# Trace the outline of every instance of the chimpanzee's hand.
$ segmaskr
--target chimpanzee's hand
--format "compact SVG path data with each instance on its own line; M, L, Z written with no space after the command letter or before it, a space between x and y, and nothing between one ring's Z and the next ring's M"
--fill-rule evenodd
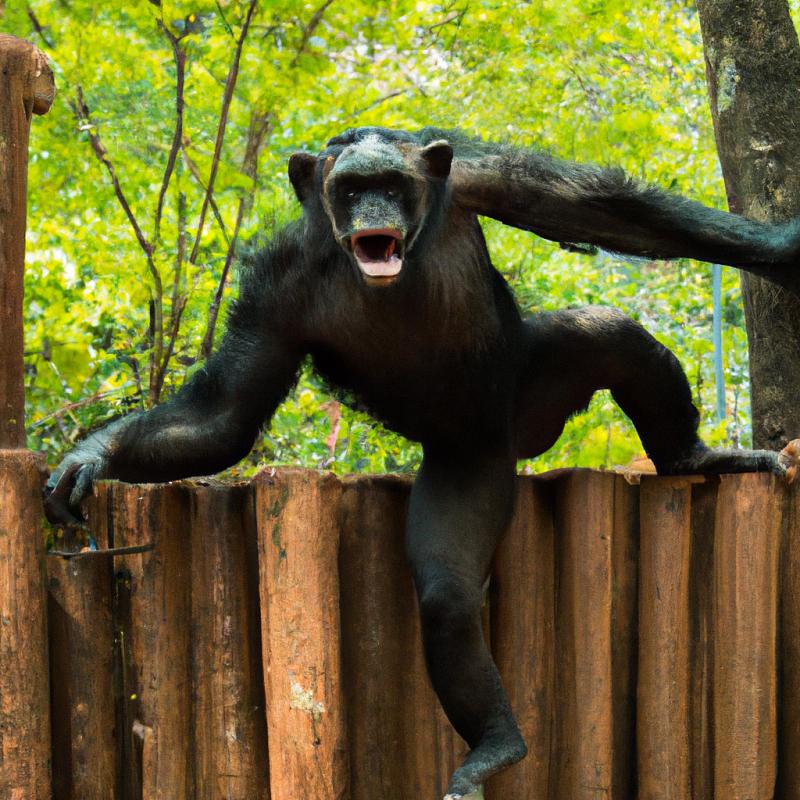
M53 524L72 525L82 522L81 502L91 493L94 481L108 476L108 447L112 433L106 428L97 432L82 442L65 457L50 477L46 485L44 495L44 507L47 518Z

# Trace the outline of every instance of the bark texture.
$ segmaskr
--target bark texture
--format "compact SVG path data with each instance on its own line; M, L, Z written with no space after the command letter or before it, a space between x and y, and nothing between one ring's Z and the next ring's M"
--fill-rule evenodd
M718 150L731 211L762 221L784 220L800 214L800 46L786 0L697 0L705 48L708 85ZM795 298L773 284L749 274L741 274L749 341L754 446L778 450L800 431L800 404L796 399L796 387L800 378L800 305Z
M54 701L55 727L70 758L54 750L54 774L57 757L64 764L54 800L270 800L258 609L258 582L252 489L248 486L199 485L186 482L163 485L101 484L89 506L91 528L100 547L153 546L151 551L109 559L75 558L64 567L50 558L51 600L65 599L58 612L73 632L59 638L57 624L51 627L54 684L68 683L70 691ZM96 608L75 600L75 581L93 582ZM74 722L80 710L88 708L93 728L82 731ZM93 580L93 571L105 572L105 579ZM56 576L62 588L52 586Z
M41 481L42 459L26 450L0 450L0 798L11 800L50 800L50 721L45 593L42 572L44 541L41 528Z

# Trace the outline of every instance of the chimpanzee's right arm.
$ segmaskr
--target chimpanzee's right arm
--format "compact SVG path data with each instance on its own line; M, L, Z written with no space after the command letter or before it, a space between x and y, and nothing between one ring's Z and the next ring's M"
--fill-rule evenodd
M262 424L269 419L293 385L304 351L296 320L303 318L284 295L285 284L302 259L300 236L291 230L279 234L266 250L259 255L242 281L240 296L231 313L226 332L218 350L173 398L147 412L131 414L106 426L80 442L52 474L46 488L45 510L50 521L71 523L80 516L80 503L90 493L93 480L111 478L132 482L156 482L215 473L237 462L249 452Z

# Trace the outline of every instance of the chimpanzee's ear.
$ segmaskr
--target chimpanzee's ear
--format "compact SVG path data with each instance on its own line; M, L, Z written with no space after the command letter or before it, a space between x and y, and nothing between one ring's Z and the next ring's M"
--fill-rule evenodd
M302 202L310 195L314 187L314 181L317 162L317 157L307 152L296 152L290 158L288 164L288 174L298 199Z
M439 178L445 178L449 175L453 156L453 151L451 145L445 140L437 140L427 145L422 149L421 154L427 165L428 172L432 177Z

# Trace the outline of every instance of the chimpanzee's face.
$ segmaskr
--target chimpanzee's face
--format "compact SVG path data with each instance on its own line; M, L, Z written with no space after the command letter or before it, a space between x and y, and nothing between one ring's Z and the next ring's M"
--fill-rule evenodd
M368 283L381 285L394 282L401 273L405 253L424 216L426 179L411 168L404 155L396 146L384 142L375 135L345 147L338 157L329 156L323 168L323 203L332 225L337 240L351 257Z
M413 143L393 141L372 129L363 129L335 139L331 143L347 143L333 155L323 154L319 171L316 158L314 163L321 199L335 237L367 283L374 286L393 284L401 275L405 257L425 221L429 199L429 181L433 178L446 178L453 150L443 140L423 147ZM298 154L290 162L290 175L301 201L308 190L309 156Z

